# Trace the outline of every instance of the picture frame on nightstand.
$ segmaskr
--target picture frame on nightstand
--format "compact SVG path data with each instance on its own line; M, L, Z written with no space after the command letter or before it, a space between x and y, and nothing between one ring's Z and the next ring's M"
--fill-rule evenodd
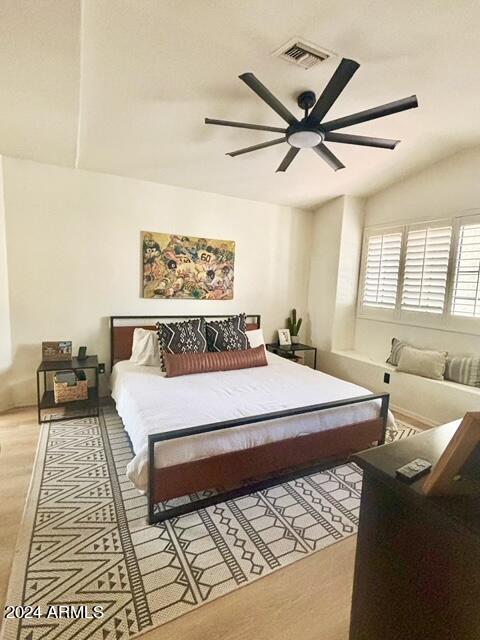
M282 346L289 346L292 344L291 339L291 337L289 329L278 329L278 335L279 345Z
M46 341L42 342L42 362L51 362L70 361L72 358L72 341Z

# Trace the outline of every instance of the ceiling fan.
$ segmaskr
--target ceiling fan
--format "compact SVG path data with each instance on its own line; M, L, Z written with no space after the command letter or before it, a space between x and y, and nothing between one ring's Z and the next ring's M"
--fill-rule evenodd
M323 142L334 142L389 149L393 149L401 141L335 132L340 129L416 107L418 103L415 95L333 120L323 122L325 116L360 66L356 61L343 58L317 101L314 91L305 91L298 96L297 104L304 112L304 117L299 120L259 81L253 73L244 73L238 77L275 111L289 126L284 128L206 118L205 123L210 124L281 133L282 137L225 154L233 157L286 142L291 146L276 172L285 172L301 148L311 148L335 171L345 167Z

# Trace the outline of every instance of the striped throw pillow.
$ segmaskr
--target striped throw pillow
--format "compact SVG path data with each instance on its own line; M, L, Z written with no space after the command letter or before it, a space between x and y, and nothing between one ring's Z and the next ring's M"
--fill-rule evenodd
M445 379L469 386L480 387L480 358L472 356L448 356L446 362Z
M400 355L404 347L409 346L413 346L406 342L398 339L394 337L391 343L391 352L389 356L386 361L389 365L390 364L394 366L398 366Z

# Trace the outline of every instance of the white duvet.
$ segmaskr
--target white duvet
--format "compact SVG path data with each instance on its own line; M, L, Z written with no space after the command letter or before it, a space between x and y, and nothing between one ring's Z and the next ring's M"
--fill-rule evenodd
M147 443L148 435L215 422L370 394L367 389L297 364L268 352L268 366L223 372L217 372L167 378L156 367L140 366L127 361L120 362L114 366L112 377L112 396L116 402L117 409L132 443L135 456L127 467L127 475L139 490L147 489L148 468ZM379 415L380 401L373 401L315 413L223 430L219 432L186 437L157 444L155 450L155 467L161 468L232 451L371 419ZM393 418L390 414L389 421L393 425Z

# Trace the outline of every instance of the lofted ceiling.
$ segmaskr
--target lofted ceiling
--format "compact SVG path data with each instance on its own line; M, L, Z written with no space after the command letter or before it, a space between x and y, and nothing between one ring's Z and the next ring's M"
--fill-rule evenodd
M459 149L480 144L480 52L477 31L480 20L480 3L476 0L394 0L295 0L93 0L2 0L0 7L0 154L264 201L307 207L342 194L366 195ZM250 70L295 114L300 116L295 96L306 88L320 93L343 56L357 60L362 65L327 116L331 119L417 93L420 108L342 130L354 133L403 140L394 151L329 143L346 168L335 173L310 150L302 150L285 174L274 172L289 147L283 144L231 159L224 153L275 138L279 134L204 125L204 116L284 127L283 121L236 77ZM338 55L306 71L270 54L296 35Z

